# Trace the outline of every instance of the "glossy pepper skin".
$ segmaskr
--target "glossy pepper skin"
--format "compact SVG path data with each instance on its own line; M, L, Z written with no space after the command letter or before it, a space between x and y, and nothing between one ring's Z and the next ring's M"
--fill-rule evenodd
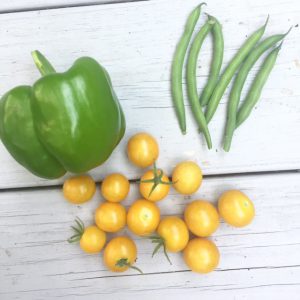
M105 69L92 58L84 57L77 59L71 68L63 73L57 73L46 58L39 51L34 51L33 56L35 63L43 76L31 88L27 87L27 93L19 93L15 102L19 104L21 110L25 97L29 103L27 117L16 119L16 122L21 129L26 122L32 124L32 134L25 139L21 136L10 133L9 138L3 138L3 128L8 128L7 119L8 115L6 110L0 111L0 133L3 142L15 159L36 175L47 178L56 178L62 176L65 171L80 173L87 171L102 164L110 155L125 133L125 119L121 107L115 94L108 74ZM32 140L39 142L44 156L51 158L56 162L34 167L36 156L24 155L30 152ZM10 143L14 138L22 144L27 144L26 151L15 152ZM1 105L8 106L6 98L11 96L12 90L2 98ZM53 169L55 164L58 166L57 173L53 171L48 174L49 170ZM58 173L58 169L64 171Z
M62 165L58 162L56 158L49 153L40 141L37 136L34 126L31 108L31 100L32 92L30 86L18 86L5 94L0 101L0 136L2 141L12 156L22 165L34 174L44 178L58 178L65 174L65 170Z

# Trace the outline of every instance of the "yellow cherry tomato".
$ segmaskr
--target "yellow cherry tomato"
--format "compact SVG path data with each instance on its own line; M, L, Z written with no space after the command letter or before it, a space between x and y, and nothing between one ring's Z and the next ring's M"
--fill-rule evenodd
M104 202L96 209L95 216L95 222L98 227L102 230L106 232L116 232L120 230L125 227L126 223L126 210L121 204L117 203L108 202Z
M100 229L96 226L93 225L86 228L80 240L80 246L85 252L90 253L96 253L100 252L103 248L105 244L106 240L106 233Z
M253 202L242 192L238 190L230 190L223 193L219 199L218 204L218 209L221 216L227 223L233 226L238 227L242 227L248 225L253 219L255 215L255 210Z
M191 161L186 161L178 164L173 171L172 176L173 187L181 194L189 195L194 193L198 190L201 185L202 181L202 172L199 166L195 163Z
M187 205L185 209L184 215L184 219L190 231L197 236L201 237L205 237L209 236L216 231L219 225L219 215L216 209L212 204L207 201L201 200L195 200Z
M77 226L72 226L72 227L74 231L74 235L67 240L71 243L74 243L79 241L81 249L84 251L91 254L100 252L104 246L106 241L106 233L100 229L96 226L90 226L85 228L85 227L81 219L77 218L75 219L76 225Z
M124 236L120 236L112 239L107 245L104 250L103 259L104 263L108 269L114 272L121 272L125 271L129 268L137 268L131 266L134 264L137 257L137 249L134 241L129 238Z
M130 186L130 184L128 180L124 175L116 173L107 176L103 181L101 185L101 192L103 196L107 201L114 202L120 202L126 198L129 192Z
M165 198L168 194L170 190L170 183L169 179L164 173L159 182L157 178L156 178L154 170L148 170L141 178L140 185L139 187L141 195L146 199L155 202L159 201ZM161 170L157 170L158 175L162 172ZM150 181L148 180L154 180L151 182L147 182L145 181ZM154 185L156 185L154 189L153 191L152 189Z
M93 196L96 190L96 186L94 181L90 176L86 175L80 175L82 176L78 176L72 177L66 180L63 185L63 193L65 198L70 202L74 204L81 204L86 202L90 200Z
M146 235L151 233L155 231L159 223L160 217L160 211L158 207L152 202L143 199L139 199L134 202L129 209L127 215L127 225L130 230L137 235Z
M166 250L170 252L178 252L183 250L186 246L188 242L189 238L189 234L187 226L181 218L174 216L170 216L162 219L159 224L157 231L158 235L164 240L165 244Z
M154 137L149 134L143 132L133 135L129 140L127 146L127 154L130 161L137 166L144 168L151 166L157 159L159 154L159 147Z
M190 240L183 252L184 261L191 270L198 273L208 273L214 270L218 266L220 257L219 250L213 242L206 239L200 238L195 238Z

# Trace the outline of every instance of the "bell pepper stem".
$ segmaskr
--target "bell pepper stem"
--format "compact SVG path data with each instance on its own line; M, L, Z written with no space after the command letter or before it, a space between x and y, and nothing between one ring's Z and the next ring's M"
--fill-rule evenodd
M56 72L54 68L51 64L45 57L42 53L37 50L35 50L31 52L35 64L42 76L53 73L57 73Z

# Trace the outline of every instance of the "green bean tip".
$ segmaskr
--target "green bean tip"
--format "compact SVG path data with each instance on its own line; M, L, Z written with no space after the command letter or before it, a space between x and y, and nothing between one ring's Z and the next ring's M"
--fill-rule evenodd
M196 8L194 10L194 11L198 10L200 13L202 6L206 5L205 6L208 4L205 2L200 3L197 7L196 5Z
M284 35L284 37L288 35L291 31L293 27L292 25Z
M230 145L225 145L227 146L223 146L223 150L226 152L229 152L230 150Z
M207 3L205 2L203 2L199 4L198 7L199 8L201 8L204 4L206 7Z
M211 24L215 24L216 22L216 18L213 16L207 13L205 13L208 19L210 25Z
M269 21L270 15L268 14L267 18L263 27L266 28L267 25Z

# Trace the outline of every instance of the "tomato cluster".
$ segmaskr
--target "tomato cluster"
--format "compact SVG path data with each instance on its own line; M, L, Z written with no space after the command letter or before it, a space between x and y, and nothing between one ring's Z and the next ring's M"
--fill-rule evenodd
M200 188L202 181L202 172L200 168L195 162L189 161L181 162L174 168L171 179L160 169L155 166L159 153L159 148L155 139L147 133L139 133L130 138L127 147L127 154L130 161L138 167L146 168L153 165L152 169L146 171L139 181L139 190L142 197L133 202L126 213L125 207L119 203L126 198L130 189L130 183L124 175L116 173L106 176L101 185L101 194L106 201L101 203L94 213L95 224L86 228L80 219L75 219L77 226L72 226L75 233L68 242L80 242L80 246L86 253L98 253L104 248L103 258L105 266L112 271L121 272L131 268L142 271L134 265L137 257L137 247L131 238L124 236L120 236L112 239L106 244L107 233L118 232L126 226L136 235L149 238L155 246L153 252L153 256L162 248L169 262L168 252L183 252L184 261L191 270L200 273L207 273L212 271L218 266L220 255L218 248L211 240L207 239L219 228L220 216L229 224L236 227L246 226L253 220L255 212L254 206L250 199L239 190L230 190L223 193L218 202L218 209L208 201L202 200L195 200L186 205L184 212L184 218L173 216L160 217L160 210L156 203L164 199L169 193L171 186L179 193L185 195L192 195ZM81 204L91 199L96 191L95 183L91 177L85 175L71 178L64 183L63 190L65 198L72 203ZM191 240L190 233L194 236Z

